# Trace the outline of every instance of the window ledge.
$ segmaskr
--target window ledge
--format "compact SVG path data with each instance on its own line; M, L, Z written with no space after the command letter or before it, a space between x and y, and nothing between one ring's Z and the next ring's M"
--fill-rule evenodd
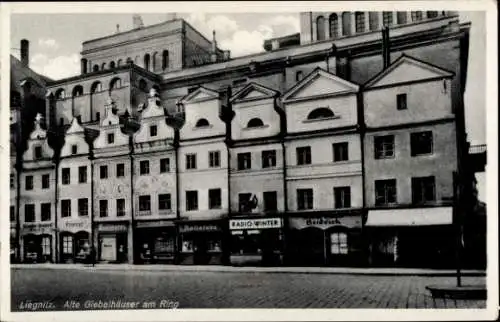
M331 120L340 119L340 116L336 115L337 116L328 117L324 118L308 119L302 121L302 123L312 123L326 121Z
M209 124L211 125L203 126L195 126L194 125L193 130L198 130L209 129L213 127L213 125Z
M265 124L267 125L258 126L250 127L246 127L241 130L248 131L258 129L264 129L269 127L269 124Z

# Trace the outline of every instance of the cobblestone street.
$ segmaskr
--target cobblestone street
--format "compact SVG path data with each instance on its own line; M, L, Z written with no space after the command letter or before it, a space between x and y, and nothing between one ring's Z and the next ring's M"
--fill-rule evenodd
M180 308L485 308L485 301L460 300L433 300L425 286L432 284L455 284L455 277L409 276L384 276L337 274L263 273L216 272L116 270L107 270L87 268L71 269L29 269L15 268L11 270L12 286L12 311L19 311L23 303L51 301L57 310L65 310L64 302L73 300L83 304L86 301L152 301L158 303L163 300L177 302ZM463 277L463 284L485 284L485 277Z

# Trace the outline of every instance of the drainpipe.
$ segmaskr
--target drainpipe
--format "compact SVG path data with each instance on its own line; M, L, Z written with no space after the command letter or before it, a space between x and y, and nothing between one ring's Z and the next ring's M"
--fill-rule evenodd
M384 26L382 30L382 45L383 65L383 69L385 70L390 64L390 43L389 28L388 26Z
M131 163L130 170L130 175L131 197L131 201L130 199L131 207L130 228L130 232L128 233L132 234L132 249L127 251L132 253L131 255L132 259L132 264L135 264L135 235L133 231L134 229L135 224L134 201L134 183L133 179L134 171L134 160L133 156L134 150L132 137L130 135L129 138L129 149L130 165Z
M364 109L362 89L360 88L357 94L357 99L358 129L360 137L361 156L362 176L362 214L361 212L362 218L361 235L365 234L364 233L364 227L363 223L365 218L367 218L367 214L365 217L366 205L366 193L365 189L366 185L365 160L365 135L366 129L364 119ZM371 251L370 241L368 244L369 256L371 256Z
M284 220L289 217L286 215L288 212L288 201L287 176L286 149L285 148L286 123L286 114L278 105L278 96L274 98L275 110L280 111L280 141L282 148L283 180L283 188L284 210L285 216L284 216L283 220L282 237L283 251L283 255L284 259L282 264L284 264L286 257L287 250L286 243L286 236L285 232L287 231L286 227L288 227L288 220Z
M179 152L178 154L179 146L179 129L174 129L174 141L173 146L174 144L175 165L176 197L176 219L180 221L180 195L179 172ZM177 264L179 263L180 245L180 238L179 225L175 225L175 233L176 239L175 237L174 259L174 263Z
M94 163L93 150L93 146L91 146L91 148L89 152L90 168L91 193L90 206L91 209L90 214L90 227L89 246L95 250L94 255L97 258L93 258L91 259L97 261L98 253L98 247L94 243L94 188Z
M59 174L58 172L60 163L59 160L59 155L57 154L55 160L55 216L54 220L55 230L54 228L55 233L54 240L55 238L54 244L55 242L55 262L58 263L60 262L59 257L59 239L58 218L58 207L59 191L58 186L59 181L58 180ZM61 151L57 152L55 153L59 153Z

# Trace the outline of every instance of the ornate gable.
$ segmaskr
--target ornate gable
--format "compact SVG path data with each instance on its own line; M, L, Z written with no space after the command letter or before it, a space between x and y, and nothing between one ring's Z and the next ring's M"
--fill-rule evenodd
M261 85L253 82L247 85L231 97L230 101L234 103L249 101L265 99L273 98L280 94L279 92Z
M85 140L85 136L84 129L79 123L78 118L73 118L70 127L66 130L66 134L64 146L62 148L61 153L61 157L64 157L72 155L77 155L88 154L89 150L88 144ZM73 146L76 146L76 152L73 151Z
M31 133L28 142L28 146L27 150L23 153L23 160L28 161L50 161L53 155L53 149L48 145L46 131L41 128L41 124L42 116L38 113L35 118L35 125L34 129Z
M154 88L153 87L150 91L148 99L148 103L146 107L142 110L141 115L141 121L145 119L165 116L165 114L162 106L161 106L158 94Z
M75 134L83 134L84 132L84 128L79 124L78 119L74 117L69 128L66 131L66 135Z
M219 93L216 91L200 86L199 88L185 96L181 101L182 104L187 104L199 102L216 99L219 99Z
M102 120L100 126L104 127L112 125L119 125L119 116L113 113L113 109L115 109L115 104L111 97L109 97L105 106L105 111L106 115L104 119Z

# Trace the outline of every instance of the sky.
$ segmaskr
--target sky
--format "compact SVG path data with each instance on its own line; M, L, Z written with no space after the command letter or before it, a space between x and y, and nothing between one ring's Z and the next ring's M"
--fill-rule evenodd
M84 41L116 33L118 24L120 32L132 29L132 14L73 14L11 14L11 54L19 58L20 40L24 38L30 40L30 67L37 72L55 79L78 75L80 71L80 52ZM235 57L263 51L263 43L265 39L300 32L299 13L290 12L276 13L209 13L197 12L176 15L185 19L210 40L212 39L212 30L216 30L216 36L219 48L231 51L231 56ZM460 12L460 22L471 22L471 27L467 86L465 94L466 118L468 137L471 144L486 144L485 81L485 67L486 37L485 16L483 12ZM145 26L166 21L166 14L141 14ZM485 173L477 174L480 198L485 200Z

